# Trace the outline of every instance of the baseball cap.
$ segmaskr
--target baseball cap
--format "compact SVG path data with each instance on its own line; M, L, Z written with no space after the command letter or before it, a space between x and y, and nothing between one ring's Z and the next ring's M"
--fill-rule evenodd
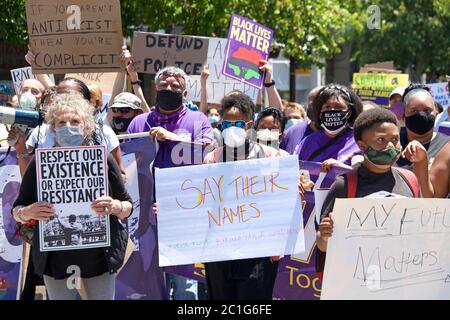
M404 87L398 87L394 89L391 93L389 97L390 100L392 96L396 94L400 94L398 95L403 96L404 92L406 88Z
M135 95L131 93L127 92L122 92L114 98L113 103L110 107L111 108L123 108L128 107L137 110L142 110L141 103L141 99L140 99Z

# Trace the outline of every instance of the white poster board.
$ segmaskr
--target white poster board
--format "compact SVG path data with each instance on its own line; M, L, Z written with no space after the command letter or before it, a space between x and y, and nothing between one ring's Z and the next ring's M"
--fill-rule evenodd
M24 81L28 79L36 79L36 76L33 74L31 66L22 68L12 69L10 70L13 83L16 94L20 93L21 86ZM53 82L54 82L54 78L53 74L49 74L51 75L48 75Z
M337 199L333 211L334 227L333 234L328 243L321 299L450 299L450 199L372 198L361 198L359 199Z
M96 214L91 207L92 202L99 197L108 195L108 184L106 146L85 146L81 147L37 149L36 156L36 166L38 189L38 200L54 204L55 217L47 222L39 221L40 233L40 251L56 251L91 248L106 247L110 246L110 239L109 216L102 217Z
M227 38L209 38L209 43L207 61L210 73L207 83L207 102L210 103L220 104L221 99L228 93L233 90L239 90L248 95L252 98L253 102L256 102L259 91L258 89L241 82L227 77L222 74L222 70L224 62L226 45L227 45ZM200 100L200 91L201 87L200 82L200 76L190 75L187 84L188 93L187 100L199 102Z
M158 219L159 266L181 265L199 262L209 262L294 254L304 251L304 236L301 203L297 188L299 180L299 165L297 156L280 157L165 169L156 169L156 198L159 204Z

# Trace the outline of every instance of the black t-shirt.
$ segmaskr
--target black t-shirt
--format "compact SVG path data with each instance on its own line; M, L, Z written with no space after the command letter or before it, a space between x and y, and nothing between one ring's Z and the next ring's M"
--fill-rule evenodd
M377 192L384 191L406 197L415 197L408 183L398 171L392 170L386 173L378 174L370 171L362 165L358 170L356 198L361 198ZM321 216L321 220L331 212L332 213L336 198L347 198L347 180L346 176L338 176L332 185L322 207ZM316 271L323 271L325 263L325 254L318 249L317 248Z
M450 136L445 135L441 133L436 133L436 136L428 143L423 145L427 151L428 155L429 161L432 162L441 149L450 141ZM397 162L397 166L411 170L413 166L411 162L407 158L400 157ZM400 131L400 137L402 148L405 149L409 143L407 136L407 132L405 127L402 127Z
M89 278L97 276L109 271L106 258L102 248L93 248L91 249L57 251L52 251L48 252L46 266L44 274L52 277L56 279L64 279L72 275L67 273L67 268L72 265L79 266L82 278ZM37 192L36 169L35 157L33 158L28 167L23 177L19 195L14 204L13 208L17 206L27 206L37 202ZM126 190L121 176L121 172L117 163L111 154L108 154L107 158L109 189L109 195L114 199L133 202Z

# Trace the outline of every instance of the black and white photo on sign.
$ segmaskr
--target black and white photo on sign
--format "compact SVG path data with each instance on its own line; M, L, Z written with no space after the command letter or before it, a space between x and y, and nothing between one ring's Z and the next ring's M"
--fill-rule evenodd
M107 195L107 178L106 151L103 146L88 147L37 149L38 193L39 201L45 201L53 204L56 215L46 222L40 222L40 251L52 251L101 247L106 247L110 245L109 226L109 215L99 216L91 209L91 203L99 197Z

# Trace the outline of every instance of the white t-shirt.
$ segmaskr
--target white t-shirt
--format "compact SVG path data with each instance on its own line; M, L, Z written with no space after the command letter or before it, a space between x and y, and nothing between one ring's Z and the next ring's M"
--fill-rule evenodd
M54 133L51 130L49 125L44 123L40 126L36 127L32 132L25 144L30 147L35 148L37 142L39 148L49 148L54 147L56 142ZM103 133L106 141L107 151L110 152L119 146L119 140L114 132L109 126L104 124L103 127Z

